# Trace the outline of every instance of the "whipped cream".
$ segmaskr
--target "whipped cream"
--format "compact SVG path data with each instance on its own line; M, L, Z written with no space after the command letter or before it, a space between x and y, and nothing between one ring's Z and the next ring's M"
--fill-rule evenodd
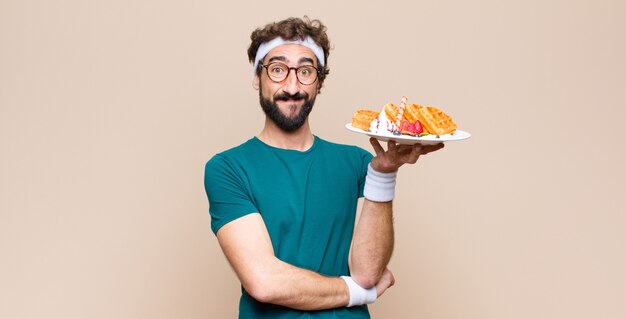
M383 109L377 118L374 119L370 124L369 131L379 134L392 133L398 129L394 121L391 121L387 118L386 113Z

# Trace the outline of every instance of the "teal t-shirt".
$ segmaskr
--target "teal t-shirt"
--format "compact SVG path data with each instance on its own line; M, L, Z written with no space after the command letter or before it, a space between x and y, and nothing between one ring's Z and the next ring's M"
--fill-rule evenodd
M262 217L268 230L276 257L285 262L329 276L349 275L348 257L355 221L357 202L362 193L368 165L372 157L370 153L358 147L332 143L315 136L313 146L302 152L271 147L255 137L236 147L216 155L205 166L205 187L209 201L212 231L216 233L223 225L247 214L258 212ZM253 299L242 289L238 318L370 318L367 306L348 307L309 312L296 310L276 305L261 303Z

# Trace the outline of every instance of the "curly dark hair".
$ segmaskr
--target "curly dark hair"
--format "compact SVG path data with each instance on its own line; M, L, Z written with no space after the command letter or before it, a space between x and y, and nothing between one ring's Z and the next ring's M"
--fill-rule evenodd
M321 46L324 52L325 63L318 76L319 85L318 90L322 87L323 82L329 72L328 63L328 59L330 47L330 42L326 33L326 27L317 19L311 20L306 16L302 19L293 17L280 21L268 24L262 28L259 28L252 32L250 37L252 41L247 51L250 63L253 63L259 46L263 43L271 40L279 36L286 40L293 40L298 39L303 40L309 35L317 44ZM261 69L260 65L256 71L258 76Z

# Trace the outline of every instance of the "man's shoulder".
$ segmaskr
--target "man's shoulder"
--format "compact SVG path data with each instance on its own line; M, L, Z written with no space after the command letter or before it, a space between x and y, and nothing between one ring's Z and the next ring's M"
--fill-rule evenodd
M225 163L229 163L236 162L249 158L251 154L255 152L255 140L256 139L252 138L238 145L222 151L213 155L207 162L206 165L208 167L214 165L221 165Z
M256 146L255 139L254 137L238 145L221 151L215 154L212 158L219 157L225 158L232 157L236 157L246 153L252 152Z

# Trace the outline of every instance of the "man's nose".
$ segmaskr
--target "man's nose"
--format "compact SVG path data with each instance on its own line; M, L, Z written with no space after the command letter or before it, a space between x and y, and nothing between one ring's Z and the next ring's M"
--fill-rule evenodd
M291 69L290 69L286 79L284 81L284 85L283 90L287 93L291 94L291 95L295 94L300 91L298 90L300 89L299 84L300 84L297 78L296 72L298 71L294 69ZM293 70L293 75L291 72Z

